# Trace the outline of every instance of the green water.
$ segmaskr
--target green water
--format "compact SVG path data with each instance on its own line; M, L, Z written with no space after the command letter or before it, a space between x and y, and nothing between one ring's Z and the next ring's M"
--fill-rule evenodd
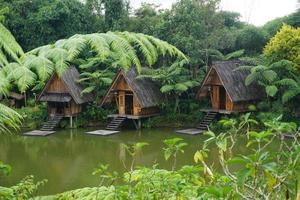
M47 137L34 137L10 135L0 135L0 159L5 163L10 164L13 168L12 174L8 177L0 177L0 185L5 186L10 186L18 183L21 179L27 175L34 175L37 180L48 179L47 184L40 189L40 194L52 194L87 186L96 186L99 182L96 176L92 175L93 169L99 164L109 164L111 170L119 172L125 171L124 166L121 161L121 143L132 144L138 142L146 142L150 145L145 147L142 153L137 159L137 165L150 166L157 162L161 168L171 169L171 163L164 160L162 151L164 139L179 137L183 138L188 145L185 149L185 154L179 156L178 161L178 166L189 164L193 164L193 156L196 150L200 149L203 142L208 137L203 135L192 136L177 134L174 130L166 129L155 129L139 131L123 131L118 134L110 136L94 136L85 134L86 130L64 130ZM213 147L208 159L210 163L217 163L217 151ZM244 143L241 143L236 150L240 153L245 153ZM125 163L129 164L131 158L127 157Z

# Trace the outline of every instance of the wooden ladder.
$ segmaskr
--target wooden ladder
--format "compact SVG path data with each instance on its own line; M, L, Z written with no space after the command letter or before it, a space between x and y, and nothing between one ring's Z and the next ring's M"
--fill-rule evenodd
M208 112L197 128L198 129L202 130L203 131L207 131L210 124L214 121L218 114L217 112Z
M111 122L107 125L106 130L117 130L126 119L126 117L119 116L114 118L113 118Z
M40 130L43 131L51 131L55 129L53 128L56 128L61 120L62 120L63 116L64 115L55 115L55 116L50 118L47 122L43 123L43 124Z

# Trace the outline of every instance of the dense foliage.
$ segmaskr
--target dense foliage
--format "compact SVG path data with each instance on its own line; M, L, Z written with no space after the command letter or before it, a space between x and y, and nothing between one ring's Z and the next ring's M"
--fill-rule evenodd
M251 117L249 113L238 119L222 119L219 124L222 130L217 132L210 131L206 133L207 139L193 157L196 164L179 167L176 164L178 154L184 153L184 149L187 144L180 138L166 139L163 151L164 157L172 163L171 169L159 169L159 163L150 168L137 166L135 160L149 144L145 143L138 143L131 145L121 144L122 152L121 160L126 154L130 156L131 162L127 166L124 161L124 166L127 172L121 175L115 172L111 172L108 165L101 165L94 170L93 174L99 177L99 186L79 189L51 196L40 197L36 199L58 200L83 199L89 200L96 199L250 199L298 199L300 194L298 185L300 165L300 151L299 134L294 123L285 123L280 121L280 117L269 121L260 122ZM27 184L22 183L17 186L0 190L0 197L7 195L18 199L24 196L34 196L37 187L43 182L34 185L30 178ZM241 140L242 137L245 142L248 151L241 153L235 153L237 140ZM217 163L212 163L209 156L218 156ZM285 139L285 133L291 133L291 139ZM215 170L216 165L220 166L221 170ZM272 144L276 143L276 149Z
M292 61L294 64L296 69L298 70L300 66L300 44L299 46L300 40L300 28L294 28L290 26L286 25L284 25L280 30L268 43L264 49L264 53L268 59L270 59L271 62L275 62L284 59Z
M185 142L178 138L165 140L164 159L172 161L172 169L159 169L158 163L149 168L136 166L135 159L148 144L121 145L123 156L127 153L133 159L130 166L124 165L126 173L119 175L115 172L110 172L107 165L101 165L93 173L99 177L100 183L98 187L80 189L37 199L273 199L300 199L299 172L300 147L297 124L281 122L281 119L296 120L300 113L298 103L300 92L299 66L300 62L299 35L299 23L299 11L280 19L276 19L262 27L256 27L240 22L238 13L219 11L219 0L181 0L175 3L171 9L163 10L152 4L144 4L131 14L127 0L88 0L84 2L76 0L31 0L0 0L0 95L8 96L10 91L19 92L29 96L30 100L34 102L33 92L39 92L51 75L56 72L60 75L71 65L75 65L81 73L80 82L86 87L82 94L91 93L96 94L95 102L89 105L79 118L77 126L87 125L86 120L104 120L110 110L100 109L97 104L111 82L116 71L120 68L127 70L133 66L140 74L139 78L150 78L157 82L168 100L162 107L163 116L151 119L145 125L149 127L166 122L181 124L184 120L195 121L200 120L199 105L193 99L193 89L201 83L207 66L214 60L227 60L247 56L242 60L250 61L257 66L243 66L238 70L251 70L246 80L246 85L257 83L265 89L266 99L251 109L258 111L252 119L248 113L239 119L224 119L205 135L209 137L194 155L195 165L177 168L177 155L184 152ZM18 113L0 103L0 133L18 129L23 115L27 125L32 128L37 126L46 116L44 105L37 106L32 103L30 107L19 109ZM29 176L12 188L0 187L0 199L27 199L35 197L37 189L46 182L34 183L33 177ZM236 142L241 139L246 141L247 151L235 155ZM10 174L11 168L0 161L0 176ZM218 163L209 163L209 155L218 156ZM222 170L215 170L214 165L220 165ZM16 40L4 24L16 35ZM22 47L30 51L24 54ZM271 148L274 142L278 148ZM285 139L287 133L291 140Z
M5 28L1 22L0 23L0 44L1 48L0 53L0 70L2 66L7 65L9 61L13 61L20 62L20 57L24 54L22 49L16 41L15 39L8 29ZM12 109L0 103L0 133L10 133L12 128L15 131L19 129L21 122L22 117L16 112ZM2 95L8 95L9 91L8 87L7 87L9 84L4 73L0 73L0 94L2 99Z

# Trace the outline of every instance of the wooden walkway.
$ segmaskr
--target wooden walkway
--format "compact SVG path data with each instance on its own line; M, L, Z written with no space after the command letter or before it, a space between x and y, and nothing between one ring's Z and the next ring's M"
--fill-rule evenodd
M121 132L119 131L105 130L95 130L97 131L85 132L88 134L93 135L106 136L115 134Z
M28 132L22 134L25 136L47 136L52 134L56 132L54 131L47 131L33 130L35 131L32 131Z
M204 132L204 130L194 128L190 128L190 129L179 130L175 132L178 133L191 135L195 135L200 134Z

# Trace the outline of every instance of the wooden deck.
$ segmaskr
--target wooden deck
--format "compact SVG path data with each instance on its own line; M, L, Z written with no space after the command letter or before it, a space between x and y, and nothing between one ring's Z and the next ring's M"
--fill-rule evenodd
M160 114L158 113L154 114L148 115L142 115L138 116L134 115L126 115L114 114L108 115L109 118L124 117L128 119L133 119L137 120L140 119L147 118L155 116L157 116Z
M199 129L193 128L188 129L180 130L176 131L176 133L185 134L191 135L195 135L203 133L204 131Z
M239 112L234 111L222 110L218 109L206 108L204 109L200 109L200 111L208 113L209 112L216 112L222 114L228 114L226 115L237 113Z
M32 131L28 132L22 134L25 136L47 136L52 134L56 132L54 131L47 131L33 130L35 131Z
M121 131L117 131L105 130L95 130L97 131L85 132L88 134L92 135L105 136L112 135L120 132Z

